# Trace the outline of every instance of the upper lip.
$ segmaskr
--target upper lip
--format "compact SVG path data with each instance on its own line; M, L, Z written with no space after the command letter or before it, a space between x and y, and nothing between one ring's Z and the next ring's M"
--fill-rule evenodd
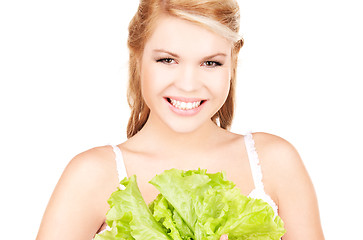
M184 97L170 96L166 96L168 97L164 97L167 98L172 99L183 102L199 102L207 99L197 98L188 98Z

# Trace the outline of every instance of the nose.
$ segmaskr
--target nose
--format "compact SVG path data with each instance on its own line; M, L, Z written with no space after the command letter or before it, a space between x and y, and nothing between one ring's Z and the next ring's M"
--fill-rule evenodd
M177 75L174 83L177 88L186 92L192 92L200 88L202 83L198 69L194 66L185 64L186 65L181 66Z

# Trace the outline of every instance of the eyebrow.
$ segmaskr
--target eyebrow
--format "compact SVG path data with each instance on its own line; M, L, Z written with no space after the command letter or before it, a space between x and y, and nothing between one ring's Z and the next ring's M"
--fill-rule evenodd
M159 52L166 53L176 58L180 58L179 57L176 53L173 53L169 51L162 49L156 49L152 51L155 52Z
M179 58L179 55L175 53L162 49L156 49L152 51L155 52L159 52L166 53L176 58ZM209 56L204 57L203 60L209 59L213 58L217 56L221 56L225 57L228 55L224 53L219 52L221 53L216 53Z

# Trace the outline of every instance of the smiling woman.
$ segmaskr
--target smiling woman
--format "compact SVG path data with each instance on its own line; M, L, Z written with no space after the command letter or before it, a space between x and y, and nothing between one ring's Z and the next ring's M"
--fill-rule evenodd
M141 61L141 68L140 75L142 96L150 112L148 120L145 127L162 124L176 132L184 133L195 131L210 123L209 119L217 113L224 103L228 95L230 87L231 65L231 55L232 43L222 36L180 18L169 16L163 16L158 19L153 33L145 45ZM184 118L179 116L189 116Z
M239 8L235 0L142 0L136 13L129 26L129 36L128 43L130 54L128 100L132 111L127 128L128 140L116 146L104 146L93 148L76 156L67 166L53 193L43 218L38 235L37 240L68 239L89 240L97 233L106 230L105 217L109 208L107 201L111 193L115 191L123 177L138 176L138 183L141 194L146 203L150 203L158 195L158 191L148 183L154 176L168 169L175 168L185 170L202 168L212 172L224 171L228 179L234 182L244 195L264 201L273 215L281 217L287 231L282 239L323 239L317 203L313 186L298 153L290 143L279 137L265 133L259 133L240 135L229 131L234 113L236 70L238 53L244 42L239 36ZM232 239L241 236L231 230L219 234L216 238L227 239L228 233ZM244 232L253 236L259 236L260 232ZM142 240L152 238L143 235Z
M185 20L195 24L194 29L199 33L197 26L200 26L205 35L200 38L192 38L192 34L186 43L182 46L198 46L193 42L197 39L201 52L204 46L204 52L209 46L205 45L208 41L208 34L217 34L219 38L223 39L223 44L229 43L228 50L223 49L222 53L218 53L218 49L213 49L213 54L228 56L226 59L230 61L230 89L224 105L214 114L212 118L215 123L219 122L221 127L225 129L229 128L232 122L234 107L235 77L236 77L237 57L239 51L243 44L243 39L238 35L239 27L239 8L236 1L215 1L193 2L185 1L140 1L139 10L130 23L128 44L130 52L130 70L128 96L129 104L132 111L128 127L127 137L130 137L137 133L144 125L149 115L149 109L143 100L141 89L140 73L141 69L139 65L149 38L153 37L164 43L168 40L173 40L167 44L179 52L183 52L187 49L181 47L180 40L175 37L180 35L184 31L183 37L188 37L185 33L185 29L180 31L172 24L168 24L164 20L163 24L168 28L169 32L165 31L160 34L155 34L155 28L162 32L161 28L157 28L161 18L169 18L170 20L177 21ZM177 62L175 58L179 57L176 52L172 52L168 49L164 49L164 45L159 44L160 48L155 47L153 51L165 54L158 59L168 63ZM204 63L211 64L212 55L203 55L204 59L197 59ZM214 61L216 66L220 63L218 61Z

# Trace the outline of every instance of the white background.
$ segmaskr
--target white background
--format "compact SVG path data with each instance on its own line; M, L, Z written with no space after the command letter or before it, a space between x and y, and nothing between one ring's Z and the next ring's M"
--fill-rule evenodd
M2 239L35 239L41 218L53 189L67 163L74 155L93 147L112 143L117 144L127 139L125 131L129 113L126 97L127 67L128 55L126 44L128 22L136 9L138 1L100 1L71 0L56 1L42 0L27 1L16 0L0 2L0 122L0 143L1 225ZM269 132L285 138L296 147L303 159L314 183L318 196L323 227L327 239L356 239L361 237L362 202L360 197L362 180L362 92L363 40L362 27L363 17L358 0L307 0L303 1L277 0L248 1L244 0L240 2L241 14L241 33L245 40L245 45L241 51L238 77L237 106L233 132L243 133L249 130Z

